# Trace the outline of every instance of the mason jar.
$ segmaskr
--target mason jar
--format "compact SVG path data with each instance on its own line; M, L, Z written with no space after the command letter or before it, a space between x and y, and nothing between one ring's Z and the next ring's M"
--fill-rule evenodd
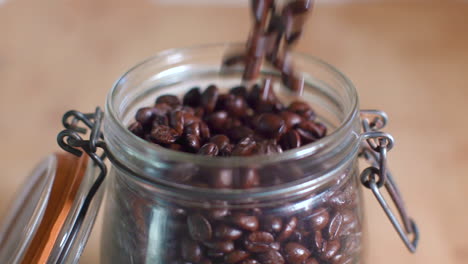
M346 264L363 263L363 215L362 184L372 191L409 250L414 252L419 238L415 223L408 217L399 192L386 163L387 152L393 147L393 139L389 134L381 132L387 121L386 115L379 111L360 111L357 92L349 79L332 66L321 60L305 54L293 53L292 58L296 68L304 80L304 89L300 95L289 91L278 80L273 88L278 98L286 103L300 99L313 107L319 121L328 128L327 136L312 143L280 153L243 157L209 157L170 150L148 142L129 131L128 126L134 121L137 110L142 107L152 105L158 96L166 94L182 95L192 87L205 88L214 83L222 92L239 85L250 86L254 83L242 83L243 66L225 67L222 62L227 51L243 49L241 44L219 44L164 51L133 67L119 79L109 93L103 113L98 107L92 115L74 111L67 112L63 119L65 130L58 135L58 143L63 149L94 166L99 173L85 176L87 185L80 188L79 202L74 202L76 208L57 229L64 235L49 243L56 249L53 258L41 252L31 255L42 255L40 263L76 263L89 235L100 203L101 190L106 187L100 263L205 264L229 263L248 264ZM270 78L281 80L281 76L275 69L264 64L259 79ZM382 195L383 190L389 194L398 211L396 215ZM0 238L0 260L6 259L14 246L11 242L6 250L2 250ZM358 156L370 161L370 166L361 172L358 166ZM77 124L82 124L91 131L89 140L82 137L85 130ZM28 240L34 235L35 229L31 229L21 242ZM37 215L36 207L21 205ZM21 210L10 219L22 216ZM22 259L23 249L15 259ZM109 161L109 174L105 161L107 157ZM75 168L76 161L66 166Z

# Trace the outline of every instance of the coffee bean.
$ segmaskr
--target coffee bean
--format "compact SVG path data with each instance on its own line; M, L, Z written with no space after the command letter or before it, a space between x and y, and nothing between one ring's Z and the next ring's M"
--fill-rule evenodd
M137 112L135 116L135 120L139 123L143 125L146 125L151 124L153 120L154 114L151 107L143 107L145 108L140 108Z
M241 262L239 263L242 264L260 264L257 260L253 259L247 259Z
M187 219L187 223L190 234L192 238L193 239L197 241L203 241L210 240L212 236L212 228L209 222L206 218L199 214L195 214L197 215L190 215Z
M210 113L214 110L218 99L219 93L218 89L215 85L211 85L202 93L201 100L201 104L208 113Z
M216 144L219 150L220 150L224 149L228 144L229 146L230 141L228 137L224 135L220 134L222 135L216 135L210 138L209 142Z
M173 129L167 126L161 125L159 126L154 127L151 131L151 138L154 142L158 143L167 144L173 143L178 139L179 135L176 130Z
M258 230L259 224L258 218L255 216L251 216L244 214L240 213L236 213L231 217L232 223L241 228L242 229L250 231L254 231Z
M288 110L297 114L308 120L314 120L316 116L315 113L310 107L307 103L300 101L294 101L289 105Z
M244 99L247 98L248 91L246 87L244 86L238 86L236 87L232 87L234 88L230 89L229 93L234 95L237 96L244 98Z
M310 258L305 261L304 262L303 264L319 264L319 262L314 258Z
M245 115L245 112L246 114L248 108L247 103L244 98L239 96L231 95L225 100L224 105L225 103L225 108L229 114L230 114L235 117L239 117Z
M282 153L283 150L282 150L281 146L277 145L275 141L270 140L266 140L257 144L256 154L264 154L269 155L275 153Z
M196 135L191 134L187 134L185 137L185 142L187 147L191 150L196 153L200 148L200 138Z
M184 238L181 243L181 251L182 257L184 260L197 263L201 260L203 254L202 249L198 243L192 240L185 238Z
M258 174L257 170L253 169L244 169L246 170L242 170L240 174L237 178L240 182L236 184L235 184L237 188L246 189L257 187L260 185L260 178Z
M311 223L311 227L315 229L316 230L321 230L327 226L329 222L330 217L329 216L328 210L325 208L321 208L314 210L312 213Z
M169 116L169 121L170 127L171 127L176 130L178 134L182 134L184 129L184 116L182 111L178 111L178 110L176 111L172 111Z
M191 89L183 96L183 104L186 105L193 107L196 107L200 105L201 99L201 94L200 89L199 87L195 87Z
M225 111L219 111L213 113L208 116L207 117L206 121L210 128L215 131L218 132L224 132L226 127L225 126L228 120L228 113Z
M227 241L204 241L203 244L207 247L216 251L224 253L229 253L233 251L235 247L233 241L225 240Z
M301 138L300 134L296 131L295 130L291 130L289 131L281 137L280 142L281 147L285 150L287 150L297 148L301 146Z
M329 240L323 242L321 250L322 254L322 258L326 260L330 260L332 258L337 254L340 249L341 245L339 241L337 240Z
M239 141L239 142L234 148L232 152L232 155L237 156L247 156L252 154L257 146L256 142L250 137L247 137L243 139Z
M242 250L236 250L226 255L224 259L225 263L230 263L234 264L247 259L250 255L251 254L247 252Z
M256 127L258 132L263 135L269 138L277 138L282 135L286 131L286 127L284 122L282 118L279 116L275 114L268 113L264 113L259 116L257 120L258 122Z
M262 229L268 232L273 233L277 233L281 231L282 229L282 225L283 223L281 218L280 217L270 216L266 216L261 223L262 225Z
M284 111L280 113L280 115L283 119L288 129L291 129L295 127L303 121L303 118L299 115L293 112L288 111Z
M183 151L183 146L179 144L175 143L171 144L170 143L168 148L176 151Z
M194 123L189 124L191 125L186 125L185 128L185 133L188 135L193 135L199 137L200 137L201 133L200 132L200 123L196 122Z
M199 123L200 129L200 135L201 139L205 141L209 139L211 137L211 133L209 128L207 124L205 122L201 122Z
M245 248L249 251L254 253L258 253L263 252L270 250L270 244L274 242L274 238L273 235L267 232L259 231L252 233L248 235L244 241Z
M224 224L220 224L216 226L214 230L214 237L220 240L236 240L242 236L242 231L233 227Z
M167 95L162 95L157 98L156 103L157 104L165 103L174 108L180 105L181 103L178 97L174 95L166 94Z
M232 170L228 169L213 169L208 173L210 178L209 181L210 186L217 189L231 188L233 184L233 181Z
M295 230L297 226L298 221L296 217L292 217L287 221L277 239L280 242L285 240L288 239Z
M198 154L203 155L212 156L216 156L218 153L218 149L216 145L217 144L212 143L208 143L204 145L203 145L198 152Z
M288 243L287 243L284 250L285 254L284 256L288 262L288 263L295 264L301 264L306 260L307 260L311 253L307 248L302 245L298 243L292 242Z
M313 244L315 248L318 252L321 252L323 244L325 240L323 239L322 232L316 229L313 238Z
M168 115L161 115L155 114L153 117L153 126L163 125L165 126L169 126L169 120L167 116Z
M231 128L227 133L232 142L237 143L242 139L249 137L251 137L254 135L254 131L248 127L244 126L236 126L238 127Z
M257 255L257 259L263 264L283 264L286 262L285 261L283 257L278 251L270 249L270 250L267 251L259 254Z
M339 235L343 225L343 215L341 215L338 211L332 218L328 227L327 234L329 239L332 240L336 239Z

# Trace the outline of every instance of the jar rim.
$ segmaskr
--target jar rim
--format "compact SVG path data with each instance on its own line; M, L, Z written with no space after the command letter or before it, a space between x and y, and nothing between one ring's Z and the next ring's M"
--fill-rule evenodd
M146 59L132 67L119 78L114 84L108 94L105 107L106 118L110 118L111 122L116 124L130 144L142 144L153 153L161 155L166 159L175 162L189 162L195 165L219 167L230 166L246 166L250 164L263 165L276 163L299 158L313 154L324 146L337 141L347 131L358 112L358 99L357 92L352 82L345 75L332 65L319 58L305 53L295 52L292 53L293 57L298 57L322 66L336 77L345 83L345 88L350 96L351 100L350 110L345 116L337 128L331 133L325 137L312 143L307 144L298 148L268 155L258 155L243 157L214 157L192 154L168 149L146 141L138 137L129 131L124 123L118 116L114 100L119 91L122 82L132 73L143 67L147 64L159 59L167 57L174 54L178 54L213 48L219 48L224 46L226 48L240 48L245 44L241 43L213 43L181 48L168 49L160 52Z

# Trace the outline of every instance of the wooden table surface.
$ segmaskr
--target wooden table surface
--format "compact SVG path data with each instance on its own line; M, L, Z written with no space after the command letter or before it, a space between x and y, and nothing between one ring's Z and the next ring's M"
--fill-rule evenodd
M468 263L468 119L468 4L461 1L445 1L445 3L386 3L338 5L334 4L319 4L309 22L306 34L298 49L318 56L335 65L353 80L359 91L362 108L377 108L385 110L392 119L388 128L397 140L396 148L390 152L390 165L401 188L408 208L420 226L421 240L417 255L409 254L372 196L366 191L366 206L368 228L367 263L389 264L394 263ZM213 42L244 41L250 23L246 8L213 6L182 8L171 6L161 6L153 1L78 0L58 1L9 0L0 2L0 146L0 167L2 171L0 190L0 216L4 216L16 190L37 161L46 154L59 150L54 140L60 128L60 116L69 109L92 111L95 106L104 104L105 96L115 80L132 65L163 49ZM98 263L100 225L98 222L80 263Z

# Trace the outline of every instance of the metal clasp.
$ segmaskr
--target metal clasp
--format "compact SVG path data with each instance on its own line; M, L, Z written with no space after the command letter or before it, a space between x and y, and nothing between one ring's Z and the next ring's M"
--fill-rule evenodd
M390 134L379 131L384 128L388 121L388 117L384 112L377 110L361 110L361 116L363 131L361 135L363 142L360 153L360 156L367 160L372 165L362 171L360 177L362 184L371 190L388 217L394 227L410 252L415 253L419 239L419 232L416 224L408 215L400 192L387 166L387 153L393 148L394 140ZM381 186L385 188L396 207L402 222L401 224L380 191ZM409 237L412 235L412 239Z
M81 227L93 199L103 182L107 173L107 167L104 161L106 157L106 147L103 136L101 132L101 123L103 116L103 111L97 106L95 113L86 114L73 110L64 114L62 121L63 125L66 129L60 132L57 137L57 141L60 147L66 151L72 154L80 157L85 152L93 161L95 165L99 167L100 171L98 176L88 192L80 209L77 217L65 241L63 241L63 249L58 258L57 263L63 263L65 258L73 243ZM85 134L89 128L90 132L90 140L83 139L79 134ZM103 154L99 155L97 153L99 147L103 150ZM79 123L85 124L87 128L79 127Z

